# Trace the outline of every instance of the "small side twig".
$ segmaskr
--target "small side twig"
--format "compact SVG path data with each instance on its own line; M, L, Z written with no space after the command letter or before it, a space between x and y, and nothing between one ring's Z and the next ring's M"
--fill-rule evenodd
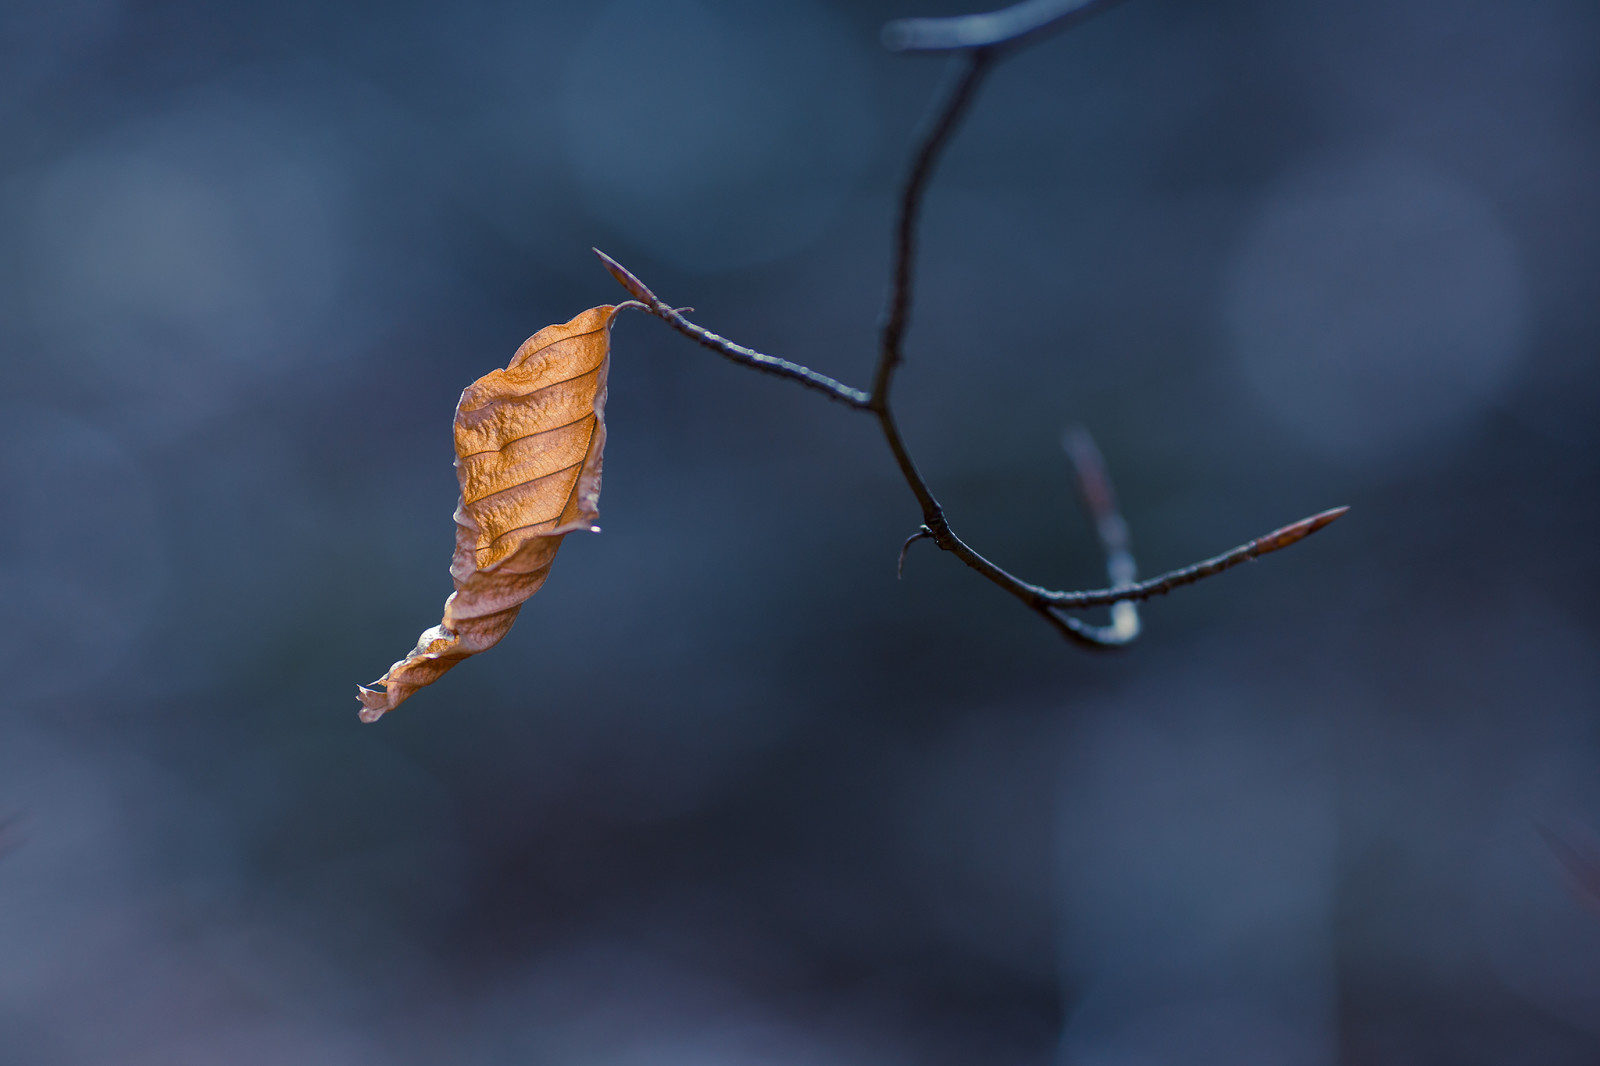
M1348 508L1335 508L1297 522L1206 560L1139 583L1123 523L1102 461L1088 436L1068 440L1068 451L1078 472L1078 483L1106 554L1109 589L1056 592L1018 578L983 556L957 536L905 444L890 402L895 369L903 362L903 339L909 324L914 288L916 237L924 193L941 154L973 100L985 75L1006 49L1049 29L1072 24L1110 6L1116 0L1026 0L1000 12L952 19L919 19L890 24L885 35L891 46L906 51L956 51L948 79L919 136L899 196L888 298L881 328L879 354L871 391L859 390L800 364L749 349L695 324L614 259L596 249L597 257L640 306L685 336L739 364L801 384L851 408L871 413L879 423L895 462L922 511L923 525L902 545L896 569L901 574L910 545L925 538L1028 606L1066 638L1093 647L1121 646L1135 638L1141 628L1135 603L1163 594L1294 543L1343 515ZM1112 608L1112 624L1098 627L1061 612L1104 606Z
M1101 454L1093 438L1084 427L1074 427L1063 434L1062 444L1074 470L1076 488L1093 525L1104 556L1108 580L1113 588L1133 584L1137 577L1137 566L1130 546L1128 528L1118 506L1115 491ZM1111 604L1111 625L1094 628L1093 636L1101 643L1109 646L1130 644L1142 631L1138 608L1133 600L1120 600Z
M682 312L661 300L629 270L597 248L591 248L608 271L635 299L641 308L662 319L683 335L739 364L767 373L797 381L851 407L867 408L869 395L804 366L758 352L726 339L689 321Z
M903 579L903 571L906 558L911 546L919 540L931 538L934 534L924 525L906 539L901 548L898 556L896 570L897 580Z

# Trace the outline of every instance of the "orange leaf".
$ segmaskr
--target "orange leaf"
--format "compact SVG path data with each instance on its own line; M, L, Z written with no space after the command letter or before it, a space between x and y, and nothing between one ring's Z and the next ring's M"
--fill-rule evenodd
M446 601L442 623L423 632L415 649L376 682L383 691L358 686L362 721L373 722L464 659L492 647L509 631L522 604L543 585L565 533L581 530L597 531L610 330L616 307L605 305L584 312L566 324L547 326L522 344L506 369L491 372L463 391L456 412L454 430L461 498L455 514L457 534L451 572L456 590Z

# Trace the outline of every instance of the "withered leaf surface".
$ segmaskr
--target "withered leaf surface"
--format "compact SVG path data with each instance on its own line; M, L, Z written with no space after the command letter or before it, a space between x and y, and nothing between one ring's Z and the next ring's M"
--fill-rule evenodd
M509 631L522 604L542 586L565 533L596 529L605 437L604 410L609 359L609 333L616 308L605 304L584 312L566 324L547 326L522 344L506 369L493 371L463 391L455 414L454 432L461 497L455 513L457 532L451 572L456 591L446 600L442 623L423 632L415 649L373 684L383 689L358 687L362 721L373 722L464 659L492 647Z

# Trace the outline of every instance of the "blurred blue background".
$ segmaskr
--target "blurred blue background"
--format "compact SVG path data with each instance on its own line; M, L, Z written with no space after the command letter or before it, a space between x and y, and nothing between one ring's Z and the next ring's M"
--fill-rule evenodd
M1588 0L1133 1L1004 63L985 87L929 198L921 288L897 399L910 443L963 535L1015 572L1062 587L1098 584L1101 567L1056 440L1077 421L1100 438L1147 574L1184 563L1337 503L1353 513L1305 545L1150 606L1147 638L1125 655L1090 656L952 560L922 545L895 583L895 550L920 519L869 419L726 363L640 316L616 326L602 536L575 536L509 638L370 728L357 724L354 684L373 680L440 616L453 534L450 418L458 392L541 327L622 295L587 250L603 247L713 330L864 386L870 377L895 183L942 62L882 53L876 32L889 17L961 13L957 3L681 0L347 4L13 0L0 8L0 634L0 1061L31 1066L463 1064L1593 1064L1600 1052L1600 813L1596 470L1600 465L1600 9Z

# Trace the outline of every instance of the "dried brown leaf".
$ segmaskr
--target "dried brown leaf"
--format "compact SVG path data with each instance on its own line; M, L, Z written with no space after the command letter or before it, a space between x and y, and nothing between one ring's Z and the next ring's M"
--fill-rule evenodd
M609 359L609 333L616 307L607 304L582 313L568 323L546 327L523 343L505 370L495 370L463 390L455 415L454 432L461 497L455 515L457 534L451 572L456 590L446 601L442 623L422 633L416 648L375 683L383 690L358 686L362 721L373 722L464 659L492 647L509 631L523 603L542 586L566 532L596 530L605 432L604 410Z

